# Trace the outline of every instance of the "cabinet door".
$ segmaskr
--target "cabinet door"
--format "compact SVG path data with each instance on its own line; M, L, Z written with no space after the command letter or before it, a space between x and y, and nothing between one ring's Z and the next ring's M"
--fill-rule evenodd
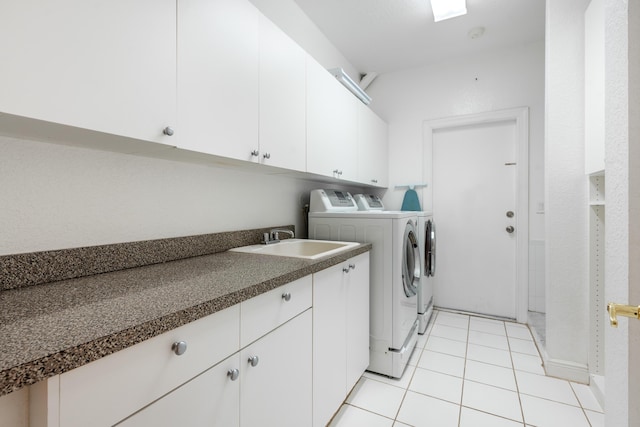
M347 278L347 299L346 322L347 343L346 364L346 381L347 393L354 386L369 365L369 275L370 271L369 258L369 253L364 253L349 260L350 271Z
M346 322L346 308L348 263L343 263L313 274L313 397L313 426L318 427L326 425L344 400L347 386L346 381L346 347L347 343Z
M258 24L259 12L248 0L178 0L178 123L178 147L190 150L244 160L252 160L251 151L257 149L258 139L259 83Z
M59 414L61 427L110 426L127 417L233 354L239 351L240 307L235 305L132 346L60 375L59 391L60 395ZM184 340L188 350L178 356L173 349L173 344Z
M307 172L349 180L357 180L357 105L359 101L326 70L312 58L308 57L307 64Z
M173 427L178 426L201 427L230 427L239 426L239 397L240 393L239 380L232 380L228 373L231 370L239 368L239 353L232 356L155 402L117 425L121 427Z
M173 143L173 139L162 134L165 126L174 126L176 117L176 11L175 0L60 0L53 2L45 0L22 0L3 3L0 19L0 56L4 59L0 71L0 111L6 113L155 142Z
M303 49L292 40L267 18L260 15L260 97L259 154L255 159L265 164L300 171L306 171L306 70L306 55Z
M241 351L240 397L241 413L240 419L242 427L268 426L291 427L310 426L312 415L312 366L311 309L309 309ZM258 357L256 366L252 366L248 359Z
M602 173L605 168L605 43L605 0L591 0L585 12L585 123L585 170L586 174Z
M382 187L388 186L388 141L387 124L381 119L368 107L361 103L358 109L358 153L359 165L358 169L359 177L358 181L367 184Z

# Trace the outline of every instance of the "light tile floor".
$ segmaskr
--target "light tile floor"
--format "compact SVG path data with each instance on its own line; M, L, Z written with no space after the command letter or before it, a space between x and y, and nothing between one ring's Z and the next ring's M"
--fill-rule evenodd
M399 427L403 426L468 427L556 427L599 427L604 426L604 414L588 386L545 376L540 355L528 328L524 325L436 310L426 333L422 336L401 379L394 379L368 372L363 375L331 423L330 427Z

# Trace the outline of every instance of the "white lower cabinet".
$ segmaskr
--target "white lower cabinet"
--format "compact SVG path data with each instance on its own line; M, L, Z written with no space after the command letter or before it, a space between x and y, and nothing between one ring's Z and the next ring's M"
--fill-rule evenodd
M352 258L345 262L314 274L313 297L313 426L318 427L326 425L338 409L351 389L358 380L369 364L369 253Z
M165 426L170 427L180 426L199 427L223 427L240 426L240 406L239 397L240 381L231 379L229 373L240 366L239 354L237 353L183 385L156 402L118 424L119 427L146 427L150 426L159 427Z
M180 327L60 375L59 380L59 427L112 426L240 350L239 338L240 308L236 305ZM187 349L179 356L172 347L181 341ZM57 426L54 419L48 426Z
M311 425L312 397L312 339L310 334L312 321L311 310L308 310L296 317L241 351L240 396L240 426L245 427L273 426L284 427L298 427ZM256 366L252 366L251 360L255 360Z
M311 378L311 309L304 312L219 364L208 370L119 424L120 427L173 427L182 425L192 427L256 427L260 426L297 427L311 425Z
M364 253L340 264L294 281L243 302L140 343L33 386L31 399L33 427L63 427L86 426L157 427L183 425L191 427L325 426L369 364L369 253Z

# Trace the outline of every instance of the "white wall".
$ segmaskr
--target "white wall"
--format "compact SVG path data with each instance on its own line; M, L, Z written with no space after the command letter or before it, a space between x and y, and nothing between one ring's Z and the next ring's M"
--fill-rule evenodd
M359 81L359 73L344 56L327 38L299 7L294 0L250 0L262 13L270 19L294 40L318 62L328 69L340 67L355 81Z
M640 226L638 220L640 213L640 111L640 7L636 1L624 2L616 0L605 0L605 72L607 76L605 91L605 126L606 212L605 259L605 301L633 305L640 304ZM605 327L605 420L607 426L637 426L640 415L640 371L638 364L640 353L640 321L619 317L619 328Z
M287 224L295 224L299 233L305 233L302 207L308 200L310 190L328 185L282 176L163 160L81 148L0 137L0 199L3 205L0 223L0 255L27 252L219 232Z
M543 214L535 214L543 200L543 178L544 156L543 134L544 124L544 42L517 47L475 57L469 57L452 62L380 75L371 85L368 90L373 99L372 107L389 125L389 145L390 178L389 188L383 199L388 209L400 209L405 190L395 190L394 186L423 182L423 121L440 118L526 106L530 107L530 240L544 240ZM428 210L431 203L428 191L420 192L422 208Z
M584 13L589 0L547 0L546 33L546 168L545 172L546 202L545 226L546 232L546 351L549 359L546 363L547 374L584 381L588 380L588 353L589 335L587 261L587 180L584 173Z

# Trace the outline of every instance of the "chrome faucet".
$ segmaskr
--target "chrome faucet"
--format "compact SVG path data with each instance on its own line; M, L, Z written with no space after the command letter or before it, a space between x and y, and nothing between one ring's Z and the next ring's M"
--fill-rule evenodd
M285 233L289 234L290 238L294 238L295 236L294 232L290 230L286 229L273 229L268 233L264 233L263 237L264 239L263 244L271 244L280 242L279 235L279 233Z

